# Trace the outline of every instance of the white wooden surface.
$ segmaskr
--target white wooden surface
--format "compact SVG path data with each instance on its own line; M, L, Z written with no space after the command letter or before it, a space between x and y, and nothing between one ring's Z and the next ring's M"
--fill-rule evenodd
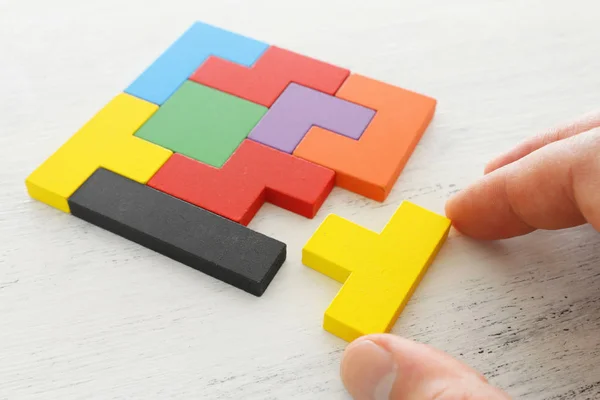
M441 213L447 197L480 176L485 161L528 136L600 106L600 10L597 1L532 0L528 1L338 0L256 0L136 1L0 0L0 300L0 399L347 399L337 373L344 343L320 328L323 313L340 285L300 264L301 247L328 213L334 212L379 231L404 198ZM114 95L122 89L195 20L201 20L349 68L360 73L433 96L439 100L437 115L386 203L379 204L336 189L315 219L309 221L268 205L263 208L250 227L288 242L289 258L263 298L255 298L125 240L28 199L23 179ZM600 399L600 235L585 227L557 233L542 232L504 242L478 243L453 233L396 325L393 332L433 344L477 368L516 399Z

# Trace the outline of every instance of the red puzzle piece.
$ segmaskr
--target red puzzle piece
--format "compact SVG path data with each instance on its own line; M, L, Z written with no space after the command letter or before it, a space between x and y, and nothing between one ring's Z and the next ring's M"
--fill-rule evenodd
M270 107L288 85L292 82L332 95L336 92L349 75L349 70L345 69L280 48L271 45L251 68L246 67L223 59L212 56L207 59L190 78L191 80L265 106Z
M219 169L175 153L149 181L147 185L244 225L248 224L265 201L303 216L310 218L314 216L334 186L335 173L331 170L250 140L244 140L227 162Z

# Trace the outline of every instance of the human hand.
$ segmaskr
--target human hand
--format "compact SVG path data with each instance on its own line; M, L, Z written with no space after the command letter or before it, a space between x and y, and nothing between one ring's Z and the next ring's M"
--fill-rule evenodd
M343 383L354 400L510 400L509 396L500 390L490 385L482 375L446 354L430 346L389 334L375 334L361 337L350 344L345 350L341 367L341 372Z
M446 205L446 214L453 222L455 228L468 236L480 239L502 239L526 234L538 229L553 230L574 227L588 222L600 232L600 112L584 116L578 120L529 139L509 152L495 159L486 166L484 177L450 199Z
M451 198L446 204L446 213L456 229L469 236L480 239L502 239L526 234L538 229L556 230L589 223L600 232L600 113L591 114L528 140L488 164L483 178ZM342 360L341 373L344 384L355 400L505 400L510 398L507 394L489 384L482 375L444 353L426 345L388 334L361 337L348 346Z

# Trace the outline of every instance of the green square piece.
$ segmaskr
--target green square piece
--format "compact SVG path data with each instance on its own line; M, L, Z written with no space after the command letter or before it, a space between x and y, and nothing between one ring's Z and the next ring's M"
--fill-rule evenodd
M134 135L170 150L218 168L222 166L265 114L268 109L264 107L240 98L191 81L186 81L154 114Z

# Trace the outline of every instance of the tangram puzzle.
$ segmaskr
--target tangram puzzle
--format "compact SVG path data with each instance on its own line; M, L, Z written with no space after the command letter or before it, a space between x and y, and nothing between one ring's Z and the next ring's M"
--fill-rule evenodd
M285 260L287 245L246 227L265 201L312 219L335 185L377 201L384 201L433 116L436 104L435 100L263 42L199 22L194 24L145 70L124 92L117 95L25 180L29 194L36 199L131 240L254 295L262 295ZM345 284L325 313L324 328L348 341L361 334L389 330L449 231L449 220L405 201L380 235L333 215L328 216L303 250L303 263Z

